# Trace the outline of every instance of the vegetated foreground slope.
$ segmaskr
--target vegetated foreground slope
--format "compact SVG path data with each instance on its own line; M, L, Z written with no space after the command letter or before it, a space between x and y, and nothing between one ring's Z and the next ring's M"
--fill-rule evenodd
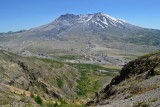
M159 107L160 105L160 52L152 54L150 54L146 55L135 60L130 62L124 66L120 72L120 75L119 75L112 79L112 80L104 89L97 93L94 99L86 104L86 105L102 107Z
M116 69L108 69L97 65L83 64L75 64L65 63L57 61L50 59L31 57L22 57L12 53L5 51L0 51L0 106L8 107L10 105L23 107L26 106L38 106L42 105L46 106L57 105L63 106L63 105L67 106L78 105L83 105L87 101L94 95L95 91L99 89L98 87L102 87L104 83L109 81L116 73L113 72L118 70ZM99 70L103 70L108 72L99 72Z

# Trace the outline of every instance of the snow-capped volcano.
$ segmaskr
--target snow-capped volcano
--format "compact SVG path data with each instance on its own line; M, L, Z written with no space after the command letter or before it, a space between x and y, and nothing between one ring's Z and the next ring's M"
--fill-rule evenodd
M95 37L100 39L103 41L111 41L124 42L128 42L142 44L147 45L145 44L155 45L160 44L159 41L160 35L159 37L160 31L158 30L148 29L139 27L117 18L112 17L104 13L84 14L76 15L67 13L67 14L62 15L54 20L54 21L48 24L35 28L19 33L9 34L17 37L21 37L23 41L28 40L30 40L35 39L33 40L40 39L57 39L62 38L69 39L82 38Z
M66 25L81 24L95 24L95 25L100 27L102 28L113 27L117 27L122 28L124 24L126 24L128 23L124 21L119 19L114 18L104 13L100 13L90 14L82 15L84 14L78 15L70 14L66 13L68 14L62 15L54 21L56 22L60 22L59 21Z
M88 35L93 35L96 33L101 33L105 34L103 32L107 33L112 32L118 32L118 34L120 30L126 29L130 29L139 28L124 21L120 19L114 18L104 13L86 14L76 15L67 13L67 14L62 15L56 19L51 23L45 25L37 28L35 28L29 31L41 33L37 35L52 38L54 37L68 35L79 35L77 36L86 35L87 33L91 33ZM98 35L102 36L101 34ZM102 30L104 31L101 31Z

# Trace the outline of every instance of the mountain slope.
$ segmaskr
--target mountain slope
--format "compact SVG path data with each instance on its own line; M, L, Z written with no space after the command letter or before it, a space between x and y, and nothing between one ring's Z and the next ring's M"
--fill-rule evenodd
M108 107L141 107L139 106L146 107L150 106L152 107L156 107L160 106L160 80L160 53L157 53L153 54L147 55L130 62L124 66L120 72L120 75L119 75L112 79L112 81L102 90L98 93L96 94L95 98L91 101L86 104L89 105L94 105Z
M0 37L0 47L11 50L13 52L20 53L24 51L28 51L32 53L50 55L52 53L59 55L74 55L86 57L88 60L81 59L75 62L105 64L119 65L123 65L135 56L138 56L148 52L155 51L159 49L160 41L160 31L158 30L142 28L128 23L120 19L114 18L104 13L96 13L94 14L76 15L72 14L68 14L62 15L50 23L39 27L28 30L24 30L17 32L2 33Z
M16 105L20 104L20 107L22 107L26 106L30 104L34 106L41 106L35 102L37 97L35 96L39 96L42 100L45 107L49 102L53 102L53 105L57 103L64 104L64 106L70 106L74 105L73 107L77 105L82 105L92 97L94 96L94 92L104 85L104 83L110 81L113 76L118 74L117 73L118 69L106 68L96 65L86 64L82 64L66 63L51 59L47 58L27 57L23 57L12 53L7 51L4 51L0 50L0 106L8 107L11 104ZM98 72L100 71L105 71L103 72Z
M15 35L16 37L17 35L22 36L26 39L36 39L34 38L41 39L47 39L60 38L64 36L66 37L69 36L78 36L82 37L89 36L97 36L102 38L100 39L111 40L115 37L118 40L127 41L127 43L129 38L130 40L129 42L133 41L136 43L144 44L153 45L159 45L159 41L156 40L158 39L152 39L154 38L159 38L160 32L159 30L155 30L142 28L128 23L120 19L117 19L110 16L104 13L97 13L93 14L79 15L69 14L61 15L61 16L51 23L43 26L31 29L27 31L21 31L14 33L8 33L13 36ZM143 43L142 38L145 40L145 37L147 37L151 39L148 43L148 41L144 43ZM138 41L136 41L134 37L139 37ZM152 37L152 38L150 37L151 35Z
M79 77L79 73L78 70L66 64L60 62L54 61L47 59L40 59L32 57L28 58L24 58L20 56L4 51L3 51L1 52L0 53L0 59L1 67L0 65L1 75L1 83L7 84L13 86L18 87L22 89L30 91L34 93L35 92L39 92L39 94L43 93L47 93L49 95L54 96L52 97L62 98L67 96L77 94L73 92L77 90L75 88L77 84L76 81L77 81ZM61 80L59 79L63 79L63 84L65 84L65 86L61 85L59 85L58 80ZM76 82L72 82L72 86L68 85L74 80Z

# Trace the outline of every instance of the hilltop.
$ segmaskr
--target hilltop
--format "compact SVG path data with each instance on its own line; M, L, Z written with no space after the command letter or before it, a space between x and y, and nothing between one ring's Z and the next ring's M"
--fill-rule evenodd
M160 53L158 52L159 53L150 54L146 55L135 60L130 62L124 66L120 72L120 75L117 76L111 80L111 81L106 87L96 94L95 98L91 101L86 104L88 105L92 105L100 107L126 107L159 107L160 105L160 58Z

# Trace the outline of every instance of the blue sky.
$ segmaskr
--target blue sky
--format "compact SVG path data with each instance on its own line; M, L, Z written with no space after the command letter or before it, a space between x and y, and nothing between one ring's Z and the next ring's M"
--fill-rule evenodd
M68 13L79 14L84 14L91 13L104 12L110 15L111 16L125 20L130 23L144 27L149 28L160 29L160 0L0 0L0 32L15 31L23 29L27 29L35 27L52 22L57 17L62 14Z

